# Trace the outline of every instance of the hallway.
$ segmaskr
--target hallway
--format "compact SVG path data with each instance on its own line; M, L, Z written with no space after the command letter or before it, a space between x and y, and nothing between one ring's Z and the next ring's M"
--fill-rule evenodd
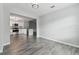
M14 35L12 36L11 37L11 44L8 46L4 47L4 52L1 54L6 55L79 55L79 48L77 48L70 46L58 43L53 41L47 40L43 38L38 38L38 39L34 37L30 36L31 37L27 38L26 35L17 35L19 36Z

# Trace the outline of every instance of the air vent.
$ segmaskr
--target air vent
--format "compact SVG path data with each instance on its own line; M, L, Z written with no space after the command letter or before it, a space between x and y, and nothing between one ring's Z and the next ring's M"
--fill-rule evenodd
M53 5L49 8L54 8L56 6L54 5Z

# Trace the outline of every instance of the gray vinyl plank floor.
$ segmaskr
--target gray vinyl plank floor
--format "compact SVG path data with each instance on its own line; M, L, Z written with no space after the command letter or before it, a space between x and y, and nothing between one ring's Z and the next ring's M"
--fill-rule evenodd
M11 44L5 47L4 48L4 52L0 54L5 55L79 55L79 48L77 48L70 46L59 43L49 40L42 38L31 37L27 38L26 35L20 35L16 36L11 36Z

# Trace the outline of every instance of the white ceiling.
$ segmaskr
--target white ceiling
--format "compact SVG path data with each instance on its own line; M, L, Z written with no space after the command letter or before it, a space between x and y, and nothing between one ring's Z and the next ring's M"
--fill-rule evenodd
M69 6L74 5L71 3L39 3L38 6L39 4L39 8L37 9L32 8L32 5L31 7L32 4L24 4L27 5L28 9L30 9L31 12L36 14L37 16L41 16L47 13L56 11L57 10L68 7ZM53 5L55 5L55 7L53 8L50 7Z
M37 3L39 4L39 8L37 9L32 8L32 3L10 3L9 5L12 9L16 9L21 11L25 13L27 13L37 16L41 16L47 13L56 11L57 10L68 7L69 6L76 4L74 3ZM55 5L55 7L53 8L51 8L50 9L51 5Z

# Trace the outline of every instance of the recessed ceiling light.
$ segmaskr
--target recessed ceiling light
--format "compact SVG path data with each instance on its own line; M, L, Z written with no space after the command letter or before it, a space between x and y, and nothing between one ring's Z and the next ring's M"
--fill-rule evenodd
M39 5L38 4L34 4L33 3L32 8L37 8L35 9L39 8Z
M53 5L49 8L54 8L56 6L54 5Z

